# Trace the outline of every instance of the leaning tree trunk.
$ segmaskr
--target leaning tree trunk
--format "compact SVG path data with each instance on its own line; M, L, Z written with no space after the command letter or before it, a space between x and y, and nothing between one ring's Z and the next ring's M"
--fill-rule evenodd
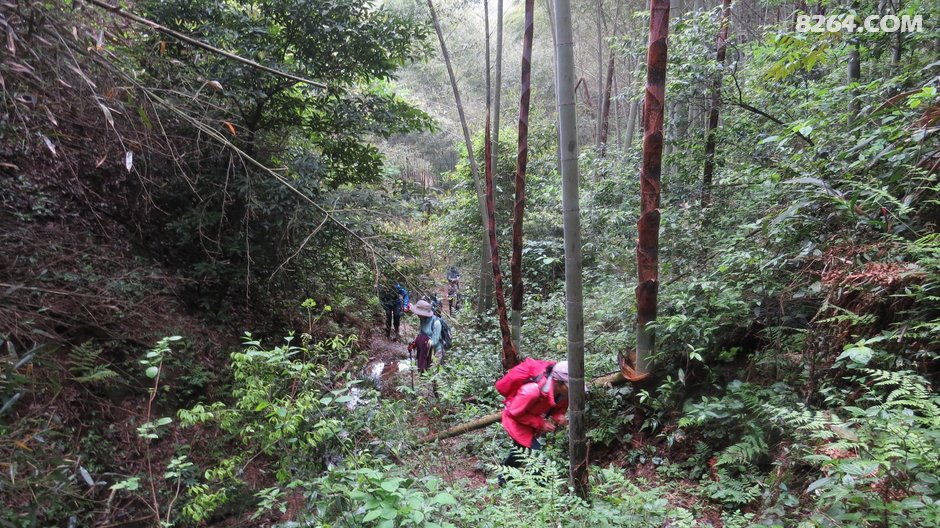
M525 0L525 11L520 90L520 104L518 128L518 148L515 181L515 194L512 229L512 253L510 265L512 286L511 299L512 321L512 339L517 352L521 351L521 318L523 299L522 257L523 235L523 220L525 201L525 185L528 151L528 126L531 86L531 65L534 25L534 0Z
M635 363L637 372L641 374L648 371L648 359L653 352L654 336L647 326L651 322L655 321L657 313L658 277L658 257L660 214L660 181L662 166L664 113L668 25L670 4L669 0L651 0L651 11L647 69L647 79L643 117L644 131L640 184L640 217L638 223L637 267L638 271L638 284L636 288L637 310L637 343Z
M584 414L585 396L584 369L584 333L581 254L581 239L579 209L579 176L577 130L575 100L574 47L570 4L570 0L554 0L557 32L556 59L556 92L559 121L558 129L561 161L563 222L564 228L567 352L569 371L569 466L570 482L577 495L583 498L588 497L588 463Z
M601 104L601 117L599 133L599 157L605 157L609 131L609 121L612 93L614 73L614 53L611 48L607 67L605 87Z
M518 364L520 360L511 339L511 331L508 322L501 270L496 225L492 159L490 149L490 118L487 114L485 132L485 150L484 154L485 164L486 205L487 213L487 225L492 258L492 266L499 323L502 341L502 365L505 372Z
M432 0L427 0L433 25L436 31L454 95L459 118L462 128L467 154L478 202L481 224L487 220L484 189L481 184L479 172L473 152L473 148L468 126L457 83L445 42L442 30ZM483 228L482 233L480 293L477 306L478 312L482 313L488 308L492 283L490 246L488 242L487 230Z
M723 68L725 63L726 49L730 22L731 0L723 0L721 23L717 39L716 50L716 59L718 70L713 81L711 95L709 119L706 131L705 156L702 190L701 207L703 211L709 206L715 165L716 136L715 131L718 125L719 119L720 96L722 85Z

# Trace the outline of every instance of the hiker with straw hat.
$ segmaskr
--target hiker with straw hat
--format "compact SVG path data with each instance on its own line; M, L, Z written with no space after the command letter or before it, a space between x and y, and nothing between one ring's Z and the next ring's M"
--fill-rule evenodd
M433 352L443 352L443 344L441 340L441 322L434 314L431 304L427 300L422 300L412 306L412 312L419 317L420 325L420 330L418 335L414 341L409 345L409 351L413 350L417 350L417 367L419 372L425 372L431 365Z

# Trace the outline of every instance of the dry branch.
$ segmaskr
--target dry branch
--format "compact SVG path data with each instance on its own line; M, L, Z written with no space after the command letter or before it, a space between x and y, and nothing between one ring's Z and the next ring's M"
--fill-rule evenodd
M215 47L161 25L153 21L123 10L118 6L113 6L99 0L82 0L88 3L110 12L126 19L134 21L189 44L247 65L294 81L307 84L322 89L326 89L328 85L269 67L251 60Z

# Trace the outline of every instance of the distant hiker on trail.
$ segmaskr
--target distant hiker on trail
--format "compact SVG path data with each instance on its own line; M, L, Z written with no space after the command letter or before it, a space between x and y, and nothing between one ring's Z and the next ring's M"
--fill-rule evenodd
M537 437L543 433L554 431L557 426L567 426L568 390L568 361L555 362L527 359L508 372L505 376L496 383L497 390L506 397L504 410L502 416L502 425L513 441L513 446L503 465L517 468L521 466L523 453L542 449Z
M453 314L456 308L459 312L460 306L459 300L460 292L460 276L459 272L455 266L451 266L446 275L448 282L448 288L447 293L449 314Z
M430 217L432 213L433 209L433 205L430 197L424 197L422 204L421 209L425 216L424 224L426 224L430 221Z
M441 336L442 321L434 315L431 303L424 299L415 304L412 311L420 319L420 330L418 336L409 346L409 350L417 350L417 367L419 372L424 372L429 368L432 362L432 354L438 351L443 354L444 347Z
M434 294L427 294L422 296L422 300L426 301L430 304L433 314L437 317L441 317L442 313L442 308L443 304L441 300Z
M389 339L399 340L400 336L400 320L403 309L407 310L410 304L408 291L398 283L393 286L387 286L380 292L379 297L380 302L385 312L386 320L386 334ZM392 327L394 324L394 336L392 333Z

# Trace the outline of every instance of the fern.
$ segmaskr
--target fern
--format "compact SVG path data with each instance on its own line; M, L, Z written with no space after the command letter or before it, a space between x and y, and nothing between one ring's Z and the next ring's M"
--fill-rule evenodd
M726 448L717 458L717 465L739 465L754 462L760 457L768 453L768 446L762 430L754 428L746 434L736 443Z
M71 365L69 370L75 381L85 384L92 384L116 377L118 374L109 368L110 364L100 358L102 351L99 347L94 346L92 342L88 341L77 347L73 348L70 360Z
M755 468L748 466L745 470L735 474L727 468L717 469L717 481L709 481L704 484L703 490L710 498L731 506L742 506L750 503L761 496L764 487L762 482L752 476L758 473Z

